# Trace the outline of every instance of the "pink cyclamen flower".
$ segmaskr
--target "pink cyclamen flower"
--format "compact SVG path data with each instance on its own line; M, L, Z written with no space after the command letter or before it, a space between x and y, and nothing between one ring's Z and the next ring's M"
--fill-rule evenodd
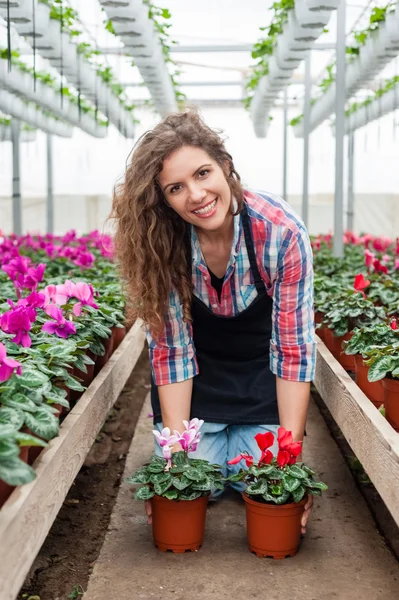
M176 434L171 434L170 427L165 427L167 428L163 428L161 432L154 430L153 433L160 447L162 448L165 446L171 446L175 444L178 440L178 436L174 435Z
M395 270L398 270L399 268L399 259L396 259L395 262Z
M177 437L177 441L185 452L195 451L199 441L199 433L194 429L187 429L180 434L175 429L174 433Z
M6 350L5 346L0 342L0 382L5 382L13 375L14 371L20 376L22 372L22 365L17 361L11 358L7 357Z
M13 306L13 308L5 313L1 316L0 325L1 328L5 333L14 334L13 343L20 344L24 347L30 347L32 342L28 333L31 329L32 325L36 318L36 312L33 307L19 306Z
M375 254L366 248L364 252L366 268L367 266L368 268L372 266L374 258L375 258Z
M382 258L382 261L386 263L390 261L391 260L391 256L387 254L384 254Z
M74 324L70 321L66 320L60 308L55 305L51 304L46 307L45 312L55 321L47 321L43 326L41 330L51 335L55 334L59 337L63 338L67 338L71 335L76 334L76 328Z
M73 261L75 265L79 266L82 268L90 268L92 267L95 260L95 256L91 252L85 251L83 251L78 254L77 258Z
M92 307L98 310L98 305L94 303L94 292L92 286L86 283L82 282L76 283L74 288L73 297L78 298L79 302L73 306L73 312L75 316L80 316L82 309L82 305L87 305Z
M198 433L199 429L203 426L204 420L201 420L197 418L194 418L189 421L183 420L183 423L186 429L187 430L191 429L195 429Z
M36 267L29 267L22 283L22 287L29 289L36 290L38 284L43 281L44 272L46 268L46 264L41 263Z
M172 459L171 461L172 455L172 454L170 446L166 445L165 444L162 448L162 452L163 456L167 462L165 469L167 471L171 468L172 464Z
M68 301L74 294L75 284L69 280L66 280L63 284L53 285L48 285L43 291L46 298L45 302L45 306L51 303L51 302L59 306L65 305Z

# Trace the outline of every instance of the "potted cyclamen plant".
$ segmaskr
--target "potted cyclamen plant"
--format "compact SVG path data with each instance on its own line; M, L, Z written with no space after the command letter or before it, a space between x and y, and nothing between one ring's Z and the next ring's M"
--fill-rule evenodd
M370 381L368 377L369 368L364 362L364 358L369 350L374 346L382 346L399 341L396 320L392 320L390 324L386 323L377 323L360 328L355 328L351 339L343 342L343 345L345 354L354 356L355 364L355 382L378 409L384 402L384 389L382 385L382 380Z
M203 420L193 419L189 422L183 421L186 428L181 434L176 431L172 434L169 428L164 428L161 432L152 431L162 451L163 457L153 455L148 463L137 470L135 474L125 479L127 483L142 486L136 490L134 497L139 500L150 500L152 505L152 522L154 543L157 548L163 551L169 550L178 553L198 550L203 542L208 497L212 489L224 489L224 480L220 465L210 464L208 461L189 457L189 453L196 450L200 439L200 430ZM179 442L183 451L172 452L172 447Z
M315 472L303 463L296 461L302 450L302 442L294 442L292 433L281 426L278 430L278 453L275 457L269 449L274 443L274 436L273 432L257 433L255 439L261 451L261 457L256 465L252 456L245 452L230 460L227 464L237 464L243 459L248 469L241 469L238 473L228 477L228 481L242 481L247 485L243 495L246 508L247 534L249 550L258 556L279 559L295 555L299 546L301 526L301 520L308 494L319 495L327 489L327 485L314 480Z

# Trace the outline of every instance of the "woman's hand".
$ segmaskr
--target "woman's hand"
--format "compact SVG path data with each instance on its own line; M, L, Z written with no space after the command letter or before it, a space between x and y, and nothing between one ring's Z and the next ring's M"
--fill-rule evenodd
M312 509L313 503L313 495L309 493L307 502L305 505L304 513L303 513L301 521L301 533L304 534L306 533L306 528L309 517Z

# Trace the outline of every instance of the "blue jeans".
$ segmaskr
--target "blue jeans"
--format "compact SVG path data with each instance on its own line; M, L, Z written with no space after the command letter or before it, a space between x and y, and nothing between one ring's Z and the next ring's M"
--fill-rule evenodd
M275 436L275 443L270 449L275 456L278 448L277 441L277 431L280 425L233 425L205 422L201 428L201 438L197 450L188 456L207 460L212 464L218 464L222 466L223 475L227 476L238 472L241 467L245 468L245 460L235 465L227 465L227 461L246 451L254 457L256 463L260 458L261 452L254 438L257 433L264 433L268 431L272 432ZM232 482L230 485L241 493L245 488L244 482ZM211 500L216 498L223 492L220 490L214 490L211 495ZM161 449L156 442L155 455L162 456ZM154 427L160 432L163 427L162 423L157 423Z

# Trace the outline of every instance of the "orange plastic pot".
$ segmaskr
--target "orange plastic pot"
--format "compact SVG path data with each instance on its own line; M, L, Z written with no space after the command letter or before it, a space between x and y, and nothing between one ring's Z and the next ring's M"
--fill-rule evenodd
M116 327L112 327L113 343L113 352L115 352L126 335L126 328L124 327L118 327L114 326Z
M327 327L324 330L323 339L324 337L324 343L331 353L333 353L333 333L331 329Z
M399 380L385 378L382 380L382 384L384 391L384 398L385 414L386 418L391 425L395 430L399 432Z
M1 480L0 481L0 507L5 503L15 488L15 486L12 486ZM29 446L25 446L20 448L19 458L25 462L28 463Z
M355 381L358 386L374 405L378 408L383 404L384 398L384 389L381 381L369 382L368 377L368 373L369 367L364 364L363 358L360 354L354 355L355 363Z
M155 495L151 500L152 506L152 520L154 544L161 551L171 551L177 553L183 553L187 551L195 551L199 549L203 542L205 526L206 512L208 500L208 496L203 496L192 501L182 500L178 501L174 500L169 500L163 497Z
M332 335L332 352L343 368L348 371L355 371L355 363L353 355L346 355L343 350L342 346L342 342L345 341L350 340L352 336L352 332L349 332L343 336L338 336Z
M259 557L270 557L276 559L282 559L296 554L300 543L301 521L307 499L307 495L298 503L292 503L284 505L277 505L258 502L254 500L244 493L243 497L245 501L246 509L247 533L249 550L254 553Z
M105 365L108 361L113 352L113 335L106 339L102 339L101 341L105 348L105 354L102 356L98 356L96 362L94 366L94 375L96 376L99 372Z

